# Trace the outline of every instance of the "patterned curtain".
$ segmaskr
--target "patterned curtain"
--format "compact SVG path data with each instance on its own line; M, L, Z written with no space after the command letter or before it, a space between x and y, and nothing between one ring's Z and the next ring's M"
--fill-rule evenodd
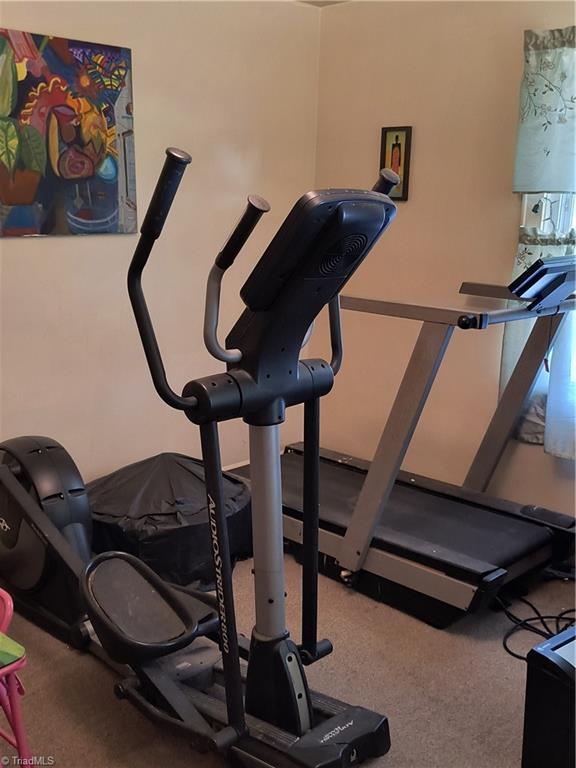
M576 62L575 49L576 27L572 26L562 29L543 31L526 30L524 39L525 65L520 94L520 113L514 181L514 191L525 193L556 192L572 193L576 191L576 151L574 125L574 109L576 105Z
M538 259L569 255L575 252L576 133L575 128L576 94L576 26L545 31L526 31L524 41L525 65L520 94L520 112L513 191L523 193L523 210L518 247L514 263L513 278ZM543 444L546 451L562 458L575 458L576 407L576 313L571 313L558 336L551 354L541 372L531 400L518 425L517 438L526 442ZM532 322L510 323L505 331L501 374L501 387L505 385L531 329Z

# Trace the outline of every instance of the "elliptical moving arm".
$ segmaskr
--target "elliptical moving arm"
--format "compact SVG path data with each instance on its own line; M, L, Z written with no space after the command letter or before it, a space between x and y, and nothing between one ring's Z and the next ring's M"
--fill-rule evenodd
M228 350L221 346L218 340L217 331L219 316L221 283L225 272L232 264L264 213L270 211L270 206L264 198L252 194L248 199L247 206L241 218L230 235L226 243L218 255L208 277L206 293L203 338L207 350L217 359L227 363L236 363L241 360L242 354L238 349Z
M184 151L174 148L169 148L165 151L167 156L141 228L140 238L128 271L128 292L146 357L155 388L162 400L175 409L186 411L197 406L196 397L183 398L173 391L167 381L165 369L156 337L141 285L142 274L152 249L161 232L187 165L191 162L191 157Z
M339 371L342 363L343 353L343 344L341 327L340 308L340 296L338 293L329 303L329 322L332 356L330 361L330 365L335 376Z

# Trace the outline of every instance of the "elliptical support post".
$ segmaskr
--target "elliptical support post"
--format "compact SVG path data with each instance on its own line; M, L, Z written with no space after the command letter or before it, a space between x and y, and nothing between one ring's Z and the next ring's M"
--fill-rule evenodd
M234 604L231 560L222 485L222 472L217 423L210 422L200 425L201 442L205 471L205 477L216 584L216 589L220 627L219 635L224 669L228 722L241 736L246 730L238 640Z
M298 648L290 638L286 627L285 608L285 589L279 424L260 426L250 425L250 458L253 471L251 476L256 619L252 635L246 683L246 711L292 733L303 735L312 727L312 708L310 694Z
M300 648L303 665L309 665L330 654L333 649L331 642L325 638L318 643L317 635L318 593L319 522L320 445L320 398L314 398L305 402L304 411L303 521L302 530L302 641Z
M305 402L304 417L304 465L303 488L303 562L302 585L302 644L304 652L314 660L316 656L317 635L318 569L319 502L319 433L320 405L318 397Z
M282 491L281 482L279 425L263 426L250 426L250 459L255 471L251 481L256 615L255 631L260 638L269 640L281 638L286 634L282 515Z
M316 656L317 636L318 559L319 503L319 400L315 398L305 403L304 416L304 465L303 488L303 504L302 611L302 643L303 661L314 660Z

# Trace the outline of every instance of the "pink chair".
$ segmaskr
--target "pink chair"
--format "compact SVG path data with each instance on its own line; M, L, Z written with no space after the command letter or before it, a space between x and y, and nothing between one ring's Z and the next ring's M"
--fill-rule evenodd
M26 656L24 655L5 666L0 666L0 703L12 732L11 733L0 728L0 736L16 749L21 759L30 759L32 755L28 746L20 709L19 697L24 694L24 688L16 673L26 665ZM0 588L0 633L6 634L12 619L13 611L13 602L11 597L7 592Z

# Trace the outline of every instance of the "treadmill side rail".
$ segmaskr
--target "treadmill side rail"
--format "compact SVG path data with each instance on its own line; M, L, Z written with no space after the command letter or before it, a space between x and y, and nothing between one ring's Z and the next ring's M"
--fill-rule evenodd
M568 542L573 543L576 530L576 519L571 516L549 510L502 499L471 488L463 487L402 470L398 474L398 482L435 493L446 495L482 508L489 508L491 512L500 513L508 517L512 516L553 529L560 534L566 534Z
M363 566L363 570L421 593L440 601L454 606L463 611L469 610L478 589L477 584L470 583L451 577L440 571L406 558L378 549L370 548ZM339 534L321 528L319 534L320 552L336 560L339 556L342 538ZM284 514L284 533L286 538L297 543L302 542L302 522ZM506 571L496 569L501 578L506 575Z

